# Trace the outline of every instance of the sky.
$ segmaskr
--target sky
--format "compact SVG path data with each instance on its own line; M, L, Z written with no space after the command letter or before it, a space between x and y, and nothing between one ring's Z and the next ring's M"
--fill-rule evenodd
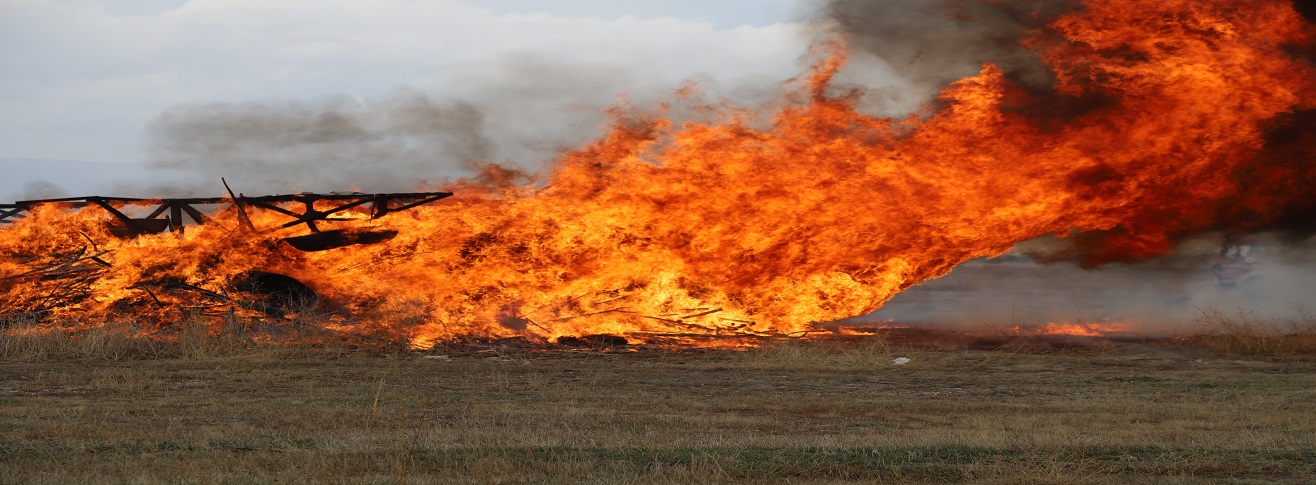
M180 145L182 136L209 136L203 131L161 133L164 124L182 119L181 127L207 126L215 109L226 107L245 112L346 106L367 114L388 110L391 102L418 96L446 109L465 102L475 109L494 149L480 152L494 162L526 163L588 137L601 121L601 111L623 94L639 102L660 99L690 81L715 95L748 100L801 71L809 42L803 23L808 12L797 0L644 1L573 0L548 2L519 0L0 0L0 166L7 175L0 179L0 200L67 194L160 195L133 193L169 185L147 185L169 170L201 169L207 176L222 174L225 168ZM298 189L286 182L256 189ZM416 165L404 159L396 164L400 173ZM251 153L230 153L233 160ZM292 161L287 167L308 171ZM386 177L380 185L394 188Z

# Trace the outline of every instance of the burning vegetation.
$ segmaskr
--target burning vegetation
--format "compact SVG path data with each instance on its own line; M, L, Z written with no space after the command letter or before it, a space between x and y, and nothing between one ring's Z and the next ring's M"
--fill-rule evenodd
M641 340L801 334L830 321L870 313L903 289L940 276L971 258L1001 255L1020 241L1048 234L1072 238L1072 254L1089 264L1154 257L1172 249L1176 241L1204 230L1253 230L1311 215L1316 178L1310 129L1316 117L1312 27L1286 0L1087 1L1060 12L1052 5L1027 14L1037 27L1023 30L1010 45L1041 60L1049 86L992 63L946 87L926 115L898 119L870 116L857 108L861 99L833 81L851 53L844 41L819 43L815 65L774 105L754 109L702 106L705 119L682 123L620 107L606 135L557 159L546 174L534 178L490 164L479 177L425 189L454 195L385 216L362 205L343 208L330 197L273 199L251 212L257 198L214 198L224 208L190 217L210 221L171 232L124 230L123 219L103 210L56 204L0 207L0 211L28 213L0 229L0 314L93 326L128 320L162 335L182 320L200 320L216 331L245 319L306 322L332 338L356 338L387 331L418 347L465 337L525 337L536 341L603 334ZM334 235L323 237L308 213L332 220ZM180 229L183 216L165 201L158 207L175 211L167 225ZM103 200L97 207L118 211L125 201Z

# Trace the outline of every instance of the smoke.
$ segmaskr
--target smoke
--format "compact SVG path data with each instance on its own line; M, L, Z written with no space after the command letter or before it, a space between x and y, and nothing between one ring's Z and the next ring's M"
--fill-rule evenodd
M819 38L841 36L851 48L851 63L837 80L848 89L864 91L869 111L898 116L920 108L951 82L978 73L985 63L993 63L1020 85L1036 91L1050 90L1053 77L1036 52L1021 45L1021 40L1061 13L1071 10L1077 2L1070 0L1031 0L1008 2L981 0L909 0L897 2L862 0L826 0L819 4Z
M1016 325L1036 325L1052 322L1116 322L1137 324L1140 332L1150 335L1190 331L1208 313L1252 312L1261 317L1290 317L1303 310L1310 310L1316 286L1316 240L1284 243L1285 237L1277 232L1260 235L1259 264L1246 279L1234 285L1223 285L1211 271L1226 235L1219 233L1200 234L1182 243L1173 254L1149 260L1127 263L1114 263L1087 270L1071 262L1038 264L1026 253L1052 250L1057 242L1048 238L1025 242L1008 256L970 261L956 268L951 274L904 291L864 320L890 320L896 323L949 325L979 328L984 324L1008 327Z
M173 175L174 183L145 190L154 193L214 193L220 177L225 177L235 189L248 193L360 190L374 192L418 190L461 177L474 177L492 163L516 172L535 173L569 149L601 135L607 123L607 108L623 101L645 106L670 97L681 81L642 78L635 70L613 65L554 62L518 54L497 63L453 69L441 78L422 80L380 96L360 98L339 95L312 99L174 106L151 121L147 136L148 165ZM722 84L710 78L688 80L703 90L726 92L738 102L760 102L779 94L775 80Z
M1302 241L1316 234L1316 180L1312 180L1316 167L1316 138L1310 134L1316 133L1316 109L1300 110L1276 120L1265 135L1265 145L1258 155L1258 162L1238 174L1238 178L1247 192L1241 199L1251 199L1254 205L1277 206L1278 216L1259 230L1280 232L1285 241ZM1291 186L1295 184L1305 188L1307 197L1288 199L1281 199L1272 195L1277 186ZM1243 218L1256 217L1253 214L1245 212L1234 217Z
M32 180L25 183L18 195L17 200L25 200L55 198L69 197L68 193L65 189L54 183L43 180Z
M413 181L450 175L451 161L479 160L490 157L492 144L484 135L484 117L476 107L462 102L438 102L417 91L401 90L377 98L360 100L344 97L331 97L318 100L236 104L225 103L171 108L159 116L150 126L152 165L158 168L176 169L214 181L224 176L247 190L261 191L275 188L311 190L351 189L356 184L383 190L402 190ZM285 187L268 187L271 183Z
M877 57L894 66L900 66L898 71L916 81L941 86L978 72L983 63L991 62L1019 78L1041 81L1049 80L1045 68L1032 52L1021 48L1020 41L1029 31L1040 27L1057 13L1068 9L1070 1L987 2L979 0L911 0L899 2L877 2L865 0L832 0L824 6L823 13L847 39L853 51Z

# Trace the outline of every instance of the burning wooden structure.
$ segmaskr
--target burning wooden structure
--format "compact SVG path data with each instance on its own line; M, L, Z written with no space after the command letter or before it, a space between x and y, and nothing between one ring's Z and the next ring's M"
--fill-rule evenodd
M94 208L103 211L107 233L122 240L169 232L182 237L188 225L209 225L217 223L209 214L235 212L240 226L232 229L256 233L271 232L304 224L309 233L276 238L296 250L314 252L355 245L380 243L396 237L398 231L391 229L351 228L330 228L334 223L378 218L424 205L451 196L451 192L353 193L302 193L285 195L173 198L135 198L92 196L18 201L10 204L0 204L0 224L11 224L43 207L55 207L67 210ZM238 275L214 289L191 283L170 275L140 279L129 286L158 306L166 306L160 295L184 295L192 308L206 307L206 302L245 303L248 308L271 316L285 313L290 306L318 300L318 296L306 285L287 275L257 270ZM44 282L47 288L37 300L13 306L25 311L38 313L98 297L93 284L114 266L108 254L112 252L84 234L87 244L77 249L26 258L26 270L0 278L5 284ZM258 228L248 214L253 211L271 212L285 218ZM142 299L118 298L114 305L121 309L142 304ZM228 293L229 288L250 295L245 301L239 302Z
M275 227L284 228L304 224L309 231L308 235L284 238L291 246L304 251L320 251L348 245L378 243L396 236L396 231L361 232L336 229L322 231L317 222L348 221L347 211L361 207L367 207L369 219L377 219L390 213L407 210L451 196L449 192L385 193L304 193L283 195L186 198L161 198L155 199L91 196L17 201L11 204L0 204L0 224L12 222L37 206L52 205L69 208L98 207L110 216L111 233L123 238L169 231L182 234L186 226L184 214L196 224L204 224L212 220L205 213L230 205L242 214L241 220L246 228L256 230L245 213L253 209L271 211L292 218ZM125 206L154 208L143 217L134 217L124 212ZM283 206L289 203L301 204L301 208ZM206 212L197 206L209 206Z

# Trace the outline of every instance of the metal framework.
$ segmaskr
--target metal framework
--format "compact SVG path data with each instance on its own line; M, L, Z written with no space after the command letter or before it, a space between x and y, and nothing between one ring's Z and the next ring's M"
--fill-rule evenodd
M339 221L351 219L334 217L337 213L365 205L370 208L370 219L382 217L390 213L414 208L453 195L447 192L381 193L370 194L354 192L325 194L305 193L284 195L219 197L205 198L166 198L152 199L94 196L19 201L9 204L0 204L0 224L10 223L22 217L33 208L43 205L60 205L71 208L95 206L107 212L116 223L116 234L125 237L162 232L166 230L181 234L184 230L184 213L196 224L207 224L211 220L198 206L236 205L244 225L251 226L245 215L248 208L272 211L293 218L277 227L282 229L304 223L313 234L321 232L316 221ZM156 206L147 216L140 218L132 217L120 210L126 206ZM302 203L302 209L284 207L279 204ZM316 203L321 203L321 209L316 208Z

